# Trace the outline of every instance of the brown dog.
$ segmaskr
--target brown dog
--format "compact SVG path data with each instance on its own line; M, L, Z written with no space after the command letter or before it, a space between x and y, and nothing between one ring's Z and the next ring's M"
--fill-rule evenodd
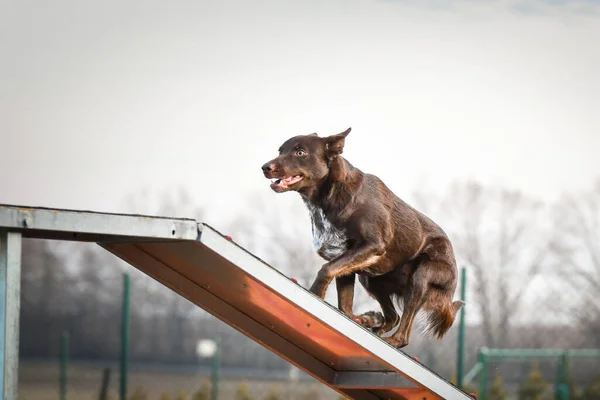
M320 138L316 133L292 137L279 148L279 156L261 166L265 177L273 180L270 187L277 193L295 191L300 194L311 215L314 246L320 256L328 261L320 270L310 290L323 299L329 284L335 279L338 293L338 309L381 336L390 331L400 322L399 330L384 340L399 348L407 345L415 316L420 309L428 312L427 327L440 339L452 325L458 310L465 304L461 301L452 301L457 284L457 269L452 246L445 232L430 219L401 200L379 179L356 168L341 156L350 128L342 133ZM354 284L356 275L369 294L379 302L383 313L369 312L357 317L353 313ZM398 316L394 306L394 299L403 310L402 317Z

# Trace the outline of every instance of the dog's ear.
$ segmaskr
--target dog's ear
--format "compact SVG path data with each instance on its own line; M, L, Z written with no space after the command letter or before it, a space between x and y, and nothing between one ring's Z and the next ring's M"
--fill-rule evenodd
M350 133L351 129L352 128L348 128L348 129L341 133L329 136L324 138L325 142L325 146L326 152L328 158L333 158L343 153L343 150L346 136Z

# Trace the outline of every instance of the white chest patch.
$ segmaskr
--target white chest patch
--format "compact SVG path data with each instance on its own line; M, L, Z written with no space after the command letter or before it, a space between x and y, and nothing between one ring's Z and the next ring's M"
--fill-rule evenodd
M348 247L348 239L344 232L334 227L326 217L321 209L307 203L307 206L311 215L313 239L313 247L323 258L329 261L332 260L347 251Z

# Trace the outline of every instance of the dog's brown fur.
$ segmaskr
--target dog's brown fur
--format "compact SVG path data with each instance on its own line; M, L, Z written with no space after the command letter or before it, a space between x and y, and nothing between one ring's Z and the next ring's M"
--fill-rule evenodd
M399 323L399 330L384 340L399 348L407 345L415 316L421 310L428 312L428 327L437 338L443 337L453 323L457 312L465 303L452 300L457 284L457 270L452 245L444 231L430 219L400 199L376 176L362 172L341 156L349 129L339 134L321 138L316 134L296 136L289 139L279 148L279 156L262 166L265 177L279 180L270 185L278 193L294 190L300 194L311 214L314 242L318 254L327 261L320 270L310 290L323 299L330 283L335 279L338 293L338 306L340 310L381 336L390 331ZM383 313L369 312L357 317L352 311L356 275L369 294L379 302ZM403 309L402 318L398 316L394 306L394 299Z

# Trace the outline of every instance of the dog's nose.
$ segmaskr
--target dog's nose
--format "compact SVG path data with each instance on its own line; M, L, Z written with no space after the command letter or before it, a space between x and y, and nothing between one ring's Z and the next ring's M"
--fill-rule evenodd
M265 173L272 172L273 168L273 167L271 163L267 163L263 165L262 168L263 173Z

